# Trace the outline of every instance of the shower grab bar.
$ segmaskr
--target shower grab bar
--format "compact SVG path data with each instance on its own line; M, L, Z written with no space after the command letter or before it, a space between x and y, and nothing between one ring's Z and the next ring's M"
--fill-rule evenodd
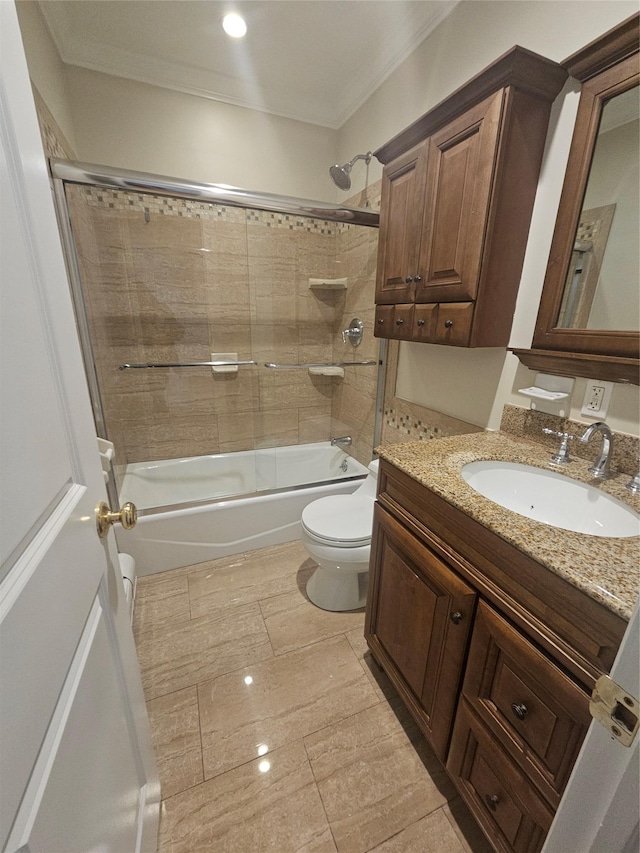
M352 361L340 362L318 363L313 362L292 364L264 363L264 367L271 369L281 369L285 370L294 369L306 369L313 368L336 367L367 366L377 365L378 361L374 359L368 360L354 362Z
M200 367L220 367L250 365L257 365L258 362L251 360L241 360L237 361L216 361L194 362L172 363L157 363L123 364L119 366L118 370L157 368L177 368Z

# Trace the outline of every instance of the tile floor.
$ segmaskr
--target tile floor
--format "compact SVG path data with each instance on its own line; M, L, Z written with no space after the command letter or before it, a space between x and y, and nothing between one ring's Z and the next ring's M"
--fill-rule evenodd
M304 587L315 565L301 543L294 542L139 579L134 628L163 790L159 853L304 853L471 853L486 853L490 849L388 681L372 660L363 637L364 612L330 613L318 609L307 600Z

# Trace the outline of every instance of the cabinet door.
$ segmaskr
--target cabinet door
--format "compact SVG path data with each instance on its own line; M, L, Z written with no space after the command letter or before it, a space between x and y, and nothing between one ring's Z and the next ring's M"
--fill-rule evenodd
M453 121L429 138L425 213L419 263L420 281L416 289L416 302L447 302L474 299L477 291L485 232L488 218L493 174L496 157L504 90L500 90Z
M472 620L476 595L445 563L376 503L375 507L370 587L365 634L373 651L383 664L439 756L444 759L461 678L463 661Z
M376 293L376 303L406 303L414 301L415 289L415 278L418 273L418 253L424 201L424 190L426 175L426 157L427 145L425 141L389 164L383 169Z

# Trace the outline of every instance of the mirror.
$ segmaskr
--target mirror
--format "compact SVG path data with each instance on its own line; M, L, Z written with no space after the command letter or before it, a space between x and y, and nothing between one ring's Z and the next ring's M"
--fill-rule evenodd
M562 63L570 75L582 82L579 106L531 350L512 350L526 366L548 373L640 383L640 328L639 163L639 79L638 29L640 16L636 14Z
M567 275L557 325L562 328L638 330L640 318L640 221L639 124L640 104L638 86L604 102L600 123Z

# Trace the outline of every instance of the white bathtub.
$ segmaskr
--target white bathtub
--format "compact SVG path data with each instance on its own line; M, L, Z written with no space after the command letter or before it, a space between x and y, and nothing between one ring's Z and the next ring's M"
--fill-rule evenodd
M313 444L128 465L121 491L121 502L132 500L140 510L137 526L129 531L116 530L119 545L136 560L138 575L145 575L299 539L299 523L303 508L316 498L330 494L346 494L355 491L368 469L327 441Z

